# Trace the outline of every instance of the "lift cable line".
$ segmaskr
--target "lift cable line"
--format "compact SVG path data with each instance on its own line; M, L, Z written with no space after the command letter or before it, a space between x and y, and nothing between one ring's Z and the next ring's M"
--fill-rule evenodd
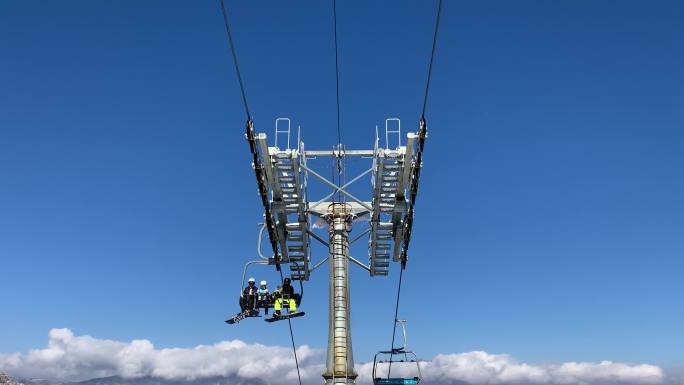
M280 258L276 239L276 226L268 199L268 188L264 165L259 154L257 147L256 136L251 115L249 109L243 79L239 67L239 63L234 43L232 38L232 34L224 0L219 0L229 45L231 52L235 70L238 79L245 112L247 118L245 132L245 136L249 143L250 149L253 156L253 167L259 191L264 209L264 215L271 245L276 263L276 268L280 271Z
M336 95L337 132L338 136L337 153L336 162L337 160L337 170L338 174L337 179L337 186L339 187L342 183L342 155L341 132L341 117L340 106L339 67L339 50L338 45L337 22L337 13L336 0L333 0L333 26L334 38L335 60ZM342 201L341 193L338 193L338 201ZM335 179L334 174L333 176L333 182ZM333 204L334 202L334 196L333 198Z
M392 356L395 352L395 340L402 283L403 273L406 267L407 258L406 254L409 246L410 235L412 230L414 207L417 194L419 177L422 166L422 154L424 146L424 141L427 136L427 125L425 117L434 59L435 55L442 8L442 0L438 0L437 11L430 58L422 109L419 125L418 138L418 148L416 154L416 165L411 176L410 191L410 197L407 217L405 224L405 232L408 236L404 237L400 274L398 285L395 307L391 348L390 359L387 377L390 380L392 361Z
M395 308L394 319L395 321L393 326L393 330L391 346L390 360L389 365L387 377L389 379L391 374L391 370L392 362L391 363L392 356L395 352L395 344L396 328L398 317L398 312L401 292L403 275L405 268L403 265L400 271L398 287L397 291Z
M251 116L248 105L246 95L244 84L240 71L239 64L230 26L225 5L224 0L220 0L221 9L225 27L228 40L232 55L234 65L237 76L239 82L241 94L247 119L251 121Z
M338 151L340 151L339 147L341 144L340 103L339 80L339 57L337 29L337 13L336 0L333 0L333 17L334 37L335 59L336 90L337 121L338 145ZM341 167L338 160L338 174L341 169Z
M241 94L247 120L246 125L246 136L249 142L251 151L253 156L253 164L263 205L265 210L266 224L274 253L277 269L280 273L281 281L283 280L282 268L280 268L278 250L275 238L275 226L269 203L267 199L268 189L265 183L264 169L256 147L253 122L249 109L243 79L240 71L239 64L226 9L224 0L220 0L221 10L228 40L233 60L235 71L239 82ZM299 381L299 385L302 385L295 342L291 323L291 319L288 318L290 336L291 336L292 347Z
M302 385L300 371L296 349L292 326L291 321L292 320L288 318L289 331L290 333L293 352L298 377L299 385ZM281 282L284 280L282 272L282 268L281 270L279 270L280 274ZM302 290L302 295L303 293L303 288ZM300 283L301 285L301 280Z
M436 19L434 32L433 37L432 47L428 70L428 74L426 84L423 104L421 116L421 120L425 118L426 109L427 107L428 95L431 79L433 65L436 49L438 33L440 24L442 5L442 0L438 0L437 14Z

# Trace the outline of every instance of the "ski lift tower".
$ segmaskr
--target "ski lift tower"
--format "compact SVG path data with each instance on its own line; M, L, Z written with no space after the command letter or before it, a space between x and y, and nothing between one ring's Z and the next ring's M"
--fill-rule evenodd
M405 267L413 220L413 212L422 162L422 152L427 133L425 121L421 119L418 132L408 132L402 144L401 120L394 118L385 120L385 146L381 148L377 125L373 148L364 150L348 149L340 143L329 150L307 150L298 130L295 146L291 146L291 119L279 118L276 123L273 145L269 147L266 133L256 133L250 119L245 133L253 156L253 164L264 209L265 223L273 253L268 263L280 270L287 266L292 280L307 281L313 271L329 261L329 332L326 369L323 375L326 384L354 384L357 375L354 369L350 320L349 279L349 266L350 262L364 269L372 276L388 276L391 261ZM336 159L340 172L344 159L353 157L369 159L369 167L344 184L336 184L308 165L307 159L325 157ZM319 199L311 199L307 194L308 181L312 177L331 188L332 192ZM364 263L349 254L349 245L361 239L368 239L368 262ZM367 196L357 197L347 191L348 187L370 173L371 181ZM329 248L329 255L314 265L310 254L312 238ZM328 236L327 240L313 232L311 217L323 219L328 225ZM355 221L366 216L370 227L350 240L350 234ZM335 201L335 195L344 196L346 201ZM390 137L396 138L396 146L390 147Z

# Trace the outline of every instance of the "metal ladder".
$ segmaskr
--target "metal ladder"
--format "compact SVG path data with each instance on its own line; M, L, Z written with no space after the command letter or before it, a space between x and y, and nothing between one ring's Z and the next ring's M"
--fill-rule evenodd
M305 180L300 163L306 161L302 154L303 146L298 135L298 148L290 149L291 123L290 118L277 118L275 122L275 140L274 147L268 147L270 172L273 177L274 188L272 198L278 222L279 233L282 237L281 247L285 262L289 262L291 280L309 280L309 240L307 232L308 222L306 213ZM283 149L278 148L278 138L286 134L287 147Z
M335 217L333 227L334 235L331 240L333 242L332 249L332 263L333 317L334 332L333 341L334 345L333 360L332 384L348 384L349 380L348 375L348 369L349 359L351 352L348 351L349 335L349 327L348 318L349 312L348 303L348 269L349 269L347 257L349 249L347 230L344 229L345 223L343 219ZM339 366L343 361L343 370L338 370Z
M395 211L397 191L398 191L403 158L402 154L399 150L401 146L401 124L399 118L387 118L385 124L386 148L378 150L378 141L376 132L376 151L377 155L375 161L376 177L373 181L374 195L378 200L373 202L374 206L378 208L371 219L374 230L369 242L370 266L372 275L388 276L389 272L390 256L395 230L392 220L387 217ZM397 150L389 150L389 134L398 134L398 145ZM389 127L389 122L398 122L397 129L393 130Z
M344 282L347 272L343 265L342 259L346 256L340 254L334 256L336 260L333 264L334 282L333 293L334 303L333 310L335 329L345 329L344 335L339 335L335 334L334 339L335 349L334 353L335 367L337 370L337 364L339 360L343 360L345 364L345 368L344 375L346 384L347 362L347 337L346 333L347 317L346 315L348 311L347 306L347 300L346 296L347 287L342 285L337 285L338 279ZM338 374L335 369L332 376L335 378ZM340 246L344 248L344 242L340 242ZM343 323L344 327L336 326Z

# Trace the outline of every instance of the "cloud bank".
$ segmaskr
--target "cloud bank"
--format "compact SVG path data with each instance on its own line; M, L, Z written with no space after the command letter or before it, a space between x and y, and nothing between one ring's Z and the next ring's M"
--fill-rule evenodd
M75 336L70 329L51 329L48 344L45 348L31 350L26 353L0 354L0 369L16 377L35 377L66 381L73 381L112 376L128 378L152 377L170 380L192 380L217 376L232 377L242 380L261 380L269 384L296 383L297 375L290 348L247 343L237 340L220 342L212 345L200 345L193 348L169 348L157 349L149 340L136 340L124 342L94 338L90 336ZM425 384L522 385L660 385L671 384L663 370L657 366L645 364L635 365L605 361L598 363L582 363L572 362L548 365L534 365L517 362L512 356L475 351L466 353L437 355L433 360L421 362ZM320 384L325 356L324 351L302 346L297 349L303 381L307 384ZM357 365L358 384L371 384L372 363ZM398 366L395 370L412 376L413 372L407 367Z

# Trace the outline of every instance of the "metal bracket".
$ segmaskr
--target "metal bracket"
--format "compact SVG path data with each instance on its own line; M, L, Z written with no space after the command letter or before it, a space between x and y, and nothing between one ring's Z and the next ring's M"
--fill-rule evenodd
M338 191L345 195L369 211L373 211L372 207L371 207L364 202L340 187L331 182L327 179L304 165L300 165L303 169L312 174L326 184L335 189L338 189Z

